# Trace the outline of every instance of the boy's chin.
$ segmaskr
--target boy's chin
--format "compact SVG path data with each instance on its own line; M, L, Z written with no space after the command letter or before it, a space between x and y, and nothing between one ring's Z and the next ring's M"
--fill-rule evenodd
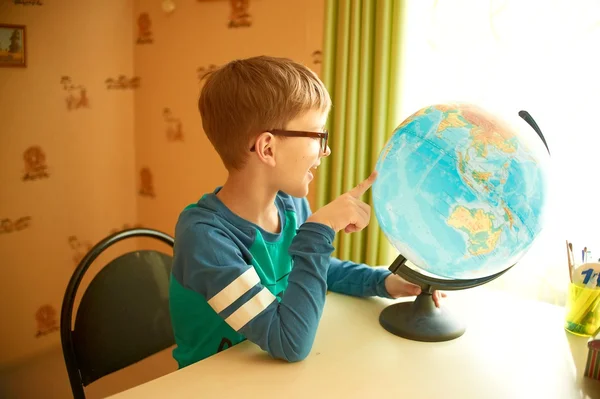
M309 189L308 184L304 184L306 185L295 187L287 187L287 190L284 190L287 194L293 197L300 198L306 197L308 195Z

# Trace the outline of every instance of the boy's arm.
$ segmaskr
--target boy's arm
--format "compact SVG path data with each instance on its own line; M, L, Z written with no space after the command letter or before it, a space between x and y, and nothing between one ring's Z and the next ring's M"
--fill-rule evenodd
M289 248L294 265L288 279L288 286L280 300L262 285L253 266L247 265L238 246L223 232L211 226L198 224L185 231L176 241L176 255L183 264L183 273L186 287L201 294L209 304L231 327L274 357L292 362L304 359L310 352L324 305L327 286L326 282L330 256L333 250L334 231L328 227L317 223L304 223L299 229Z
M362 297L377 296L388 298L392 298L386 290L385 279L392 273L386 268L376 268L363 264L359 264L349 261L343 261L332 256L327 276L327 282L329 290L343 294Z
M385 286L385 278L392 273L387 268L374 268L369 266L348 261L342 261L336 257L331 257L329 269L327 275L327 281L328 289L334 292L356 296L378 296L390 298ZM309 202L306 198L298 199L297 206L300 217L300 223L310 217L312 213Z
M351 262L343 262L336 258L332 258L328 273L328 283L330 291L356 296L377 296L394 299L401 297L418 295L422 292L419 286L405 280L401 277L391 273L386 267L372 267L362 264L358 264ZM439 307L441 298L447 295L438 291L434 291L433 299L436 306Z

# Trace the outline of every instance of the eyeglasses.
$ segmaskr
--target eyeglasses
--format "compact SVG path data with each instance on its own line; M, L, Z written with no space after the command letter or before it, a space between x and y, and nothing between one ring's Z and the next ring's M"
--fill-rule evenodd
M320 138L320 148L323 153L327 152L328 136L328 131L320 132L297 131L273 129L266 131L274 135L284 136L289 137L301 137ZM255 151L255 145L250 150L251 152Z

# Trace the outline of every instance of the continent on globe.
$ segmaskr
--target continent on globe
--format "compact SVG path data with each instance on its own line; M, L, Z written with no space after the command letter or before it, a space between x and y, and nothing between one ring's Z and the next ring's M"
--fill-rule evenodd
M464 127L468 124L461 118L459 113L455 111L456 112L445 112L446 118L440 122L436 133L441 139L443 131L449 128L457 128Z
M510 128L495 118L491 115L483 116L481 111L471 107L467 107L461 112L461 116L467 121L471 128L470 133L472 138L473 146L477 151L478 156L485 157L488 155L488 145L506 153L515 153L517 142L516 137Z
M471 210L463 206L457 206L451 214L448 220L449 225L467 234L469 243L468 250L471 255L481 255L489 253L495 248L503 228L501 227L494 228L493 221L495 218L493 214L484 212L482 209Z

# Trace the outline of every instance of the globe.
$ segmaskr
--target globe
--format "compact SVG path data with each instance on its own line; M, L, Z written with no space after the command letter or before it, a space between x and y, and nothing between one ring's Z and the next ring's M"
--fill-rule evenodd
M435 342L458 338L465 332L465 324L444 306L437 308L431 295L436 290L463 290L487 283L504 274L526 254L543 228L548 187L547 181L548 148L541 130L527 111L520 111L517 118L502 118L474 104L438 104L419 109L398 126L380 153L376 166L378 176L372 188L374 211L382 231L400 254L389 268L392 272L420 286L422 291L413 302L399 302L385 308L380 315L380 324L391 333L412 340Z
M478 106L470 104L442 104L425 107L413 114L397 127L381 152L376 167L378 177L372 188L375 215L380 226L390 243L418 269L437 277L451 279L472 279L493 275L513 265L529 250L542 228L547 187L545 165L539 151L534 151L531 138L524 131Z

